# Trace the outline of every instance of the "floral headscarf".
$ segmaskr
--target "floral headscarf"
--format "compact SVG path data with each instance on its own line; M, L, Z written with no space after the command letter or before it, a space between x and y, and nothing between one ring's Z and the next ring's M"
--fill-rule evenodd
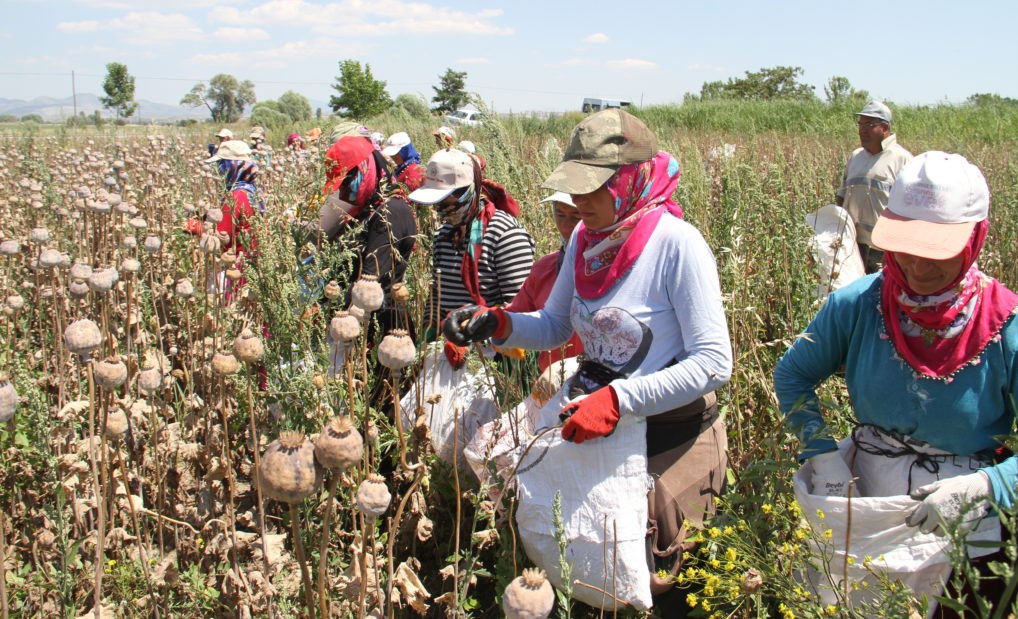
M1002 327L1018 306L1018 295L979 270L976 260L984 244L988 228L988 219L976 224L965 250L958 277L942 290L931 295L920 295L911 290L894 252L886 252L881 293L881 307L886 331L897 352L917 374L930 378L947 379L965 365L978 357L989 343L994 340Z
M370 140L362 137L345 136L338 139L326 152L327 180L322 193L327 196L334 192L344 189L341 199L351 203L356 208L348 214L357 219L364 211L366 206L376 198L380 176L384 176L384 168L378 165L375 155L375 150Z
M590 230L582 222L578 225L575 282L577 292L583 299L594 299L603 296L633 265L643 250L662 214L667 211L678 217L682 218L682 208L670 198L680 179L681 167L671 154L661 151L653 159L620 167L607 183L607 188L614 201L614 223L600 230Z

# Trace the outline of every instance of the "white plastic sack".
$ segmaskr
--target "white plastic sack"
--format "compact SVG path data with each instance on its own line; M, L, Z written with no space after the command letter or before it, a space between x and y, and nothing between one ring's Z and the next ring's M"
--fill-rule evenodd
M824 539L823 532L831 530L832 536L822 544L815 544L814 551L817 560L827 563L833 582L820 570L813 568L807 570L805 578L825 604L837 604L839 593L844 591L843 575L847 574L850 596L855 604L873 600L862 583L867 582L870 590L878 586L878 580L863 565L868 556L871 560L871 567L884 571L891 580L897 580L912 589L918 599L924 593L931 602L936 595L940 595L951 571L947 539L932 533L924 534L918 528L905 525L905 519L918 503L907 495L875 497L829 497L811 494L812 465L808 459L796 473L793 480L796 498L807 520L820 539ZM999 539L999 519L986 517L969 535L969 541ZM839 452L848 464L852 464L855 446L850 437L839 442ZM969 547L970 556L989 553L992 549ZM852 557L854 564L846 566L846 557ZM928 616L932 616L936 606L933 602ZM846 540L849 522L852 528Z
M563 582L552 508L556 495L560 495L564 537L568 541L564 559L571 565L570 582L579 581L591 586L571 585L574 598L594 607L609 610L623 607L597 589L606 591L620 602L644 611L652 605L646 538L648 512L647 494L653 484L647 470L645 419L630 415L623 416L612 435L578 444L564 441L558 428L542 431L559 423L558 415L567 400L561 388L540 411L535 440L524 451L517 473L519 505L516 516L521 540L528 557L547 572L553 585L561 589Z
M422 370L415 382L401 399L401 409L405 430L409 432L415 425L418 414L425 416L430 430L432 444L436 452L443 461L452 464L454 448L458 450L457 456L462 462L464 446L471 441L480 427L496 418L498 413L494 395L494 385L487 380L484 373L475 373L466 366L455 370L444 354L442 341L429 345ZM430 396L439 396L438 401L433 404L427 402ZM454 445L454 438L458 428L458 445Z
M865 274L865 268L858 250L855 227L851 217L846 210L833 204L828 204L807 215L805 219L815 234L810 241L810 250L815 260L819 282L816 293L818 300L823 302L829 293L850 283Z

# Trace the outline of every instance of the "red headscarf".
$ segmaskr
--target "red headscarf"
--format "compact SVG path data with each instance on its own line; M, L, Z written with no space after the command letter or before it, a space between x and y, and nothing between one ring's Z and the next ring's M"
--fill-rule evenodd
M359 136L343 136L326 151L327 181L323 189L323 195L327 196L340 189L349 173L356 169L359 179L355 179L356 187L356 194L343 198L356 206L356 212L349 212L350 216L357 217L375 194L378 186L379 172L373 153L374 148L370 140Z
M621 166L607 183L608 190L614 200L615 216L613 225L599 230L590 230L582 222L578 225L575 270L575 288L580 297L593 300L604 295L633 265L642 252L662 214L667 211L678 217L682 217L682 208L670 198L681 177L681 169L677 161L667 152L661 151L652 159L643 162Z
M963 260L958 277L942 290L929 296L917 294L909 288L906 277L893 252L886 252L881 293L881 307L885 328L896 351L918 374L926 377L947 379L967 363L977 358L989 343L995 339L1003 326L1018 306L1018 296L998 281L981 272L975 262L983 246L988 228L988 219L976 224L968 244L963 251Z

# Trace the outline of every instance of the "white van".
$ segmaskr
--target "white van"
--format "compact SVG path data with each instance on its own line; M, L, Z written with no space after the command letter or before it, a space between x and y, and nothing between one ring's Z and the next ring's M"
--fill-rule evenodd
M606 109L629 107L631 102L617 99L597 98L592 98L588 97L583 99L583 103L581 109L582 113L588 113L597 112Z

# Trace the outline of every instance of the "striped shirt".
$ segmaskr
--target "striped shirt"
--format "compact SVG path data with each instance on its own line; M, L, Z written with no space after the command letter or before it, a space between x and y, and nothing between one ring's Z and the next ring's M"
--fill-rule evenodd
M496 211L483 235L482 242L483 249L478 266L478 271L481 294L487 305L491 306L509 303L520 289L531 270L534 259L534 241L530 235L513 216L501 211ZM450 239L452 228L449 224L442 224L436 233L432 257L435 276L432 282L432 299L439 299L440 317L457 308L476 303L467 291L462 272L463 249L455 248Z

